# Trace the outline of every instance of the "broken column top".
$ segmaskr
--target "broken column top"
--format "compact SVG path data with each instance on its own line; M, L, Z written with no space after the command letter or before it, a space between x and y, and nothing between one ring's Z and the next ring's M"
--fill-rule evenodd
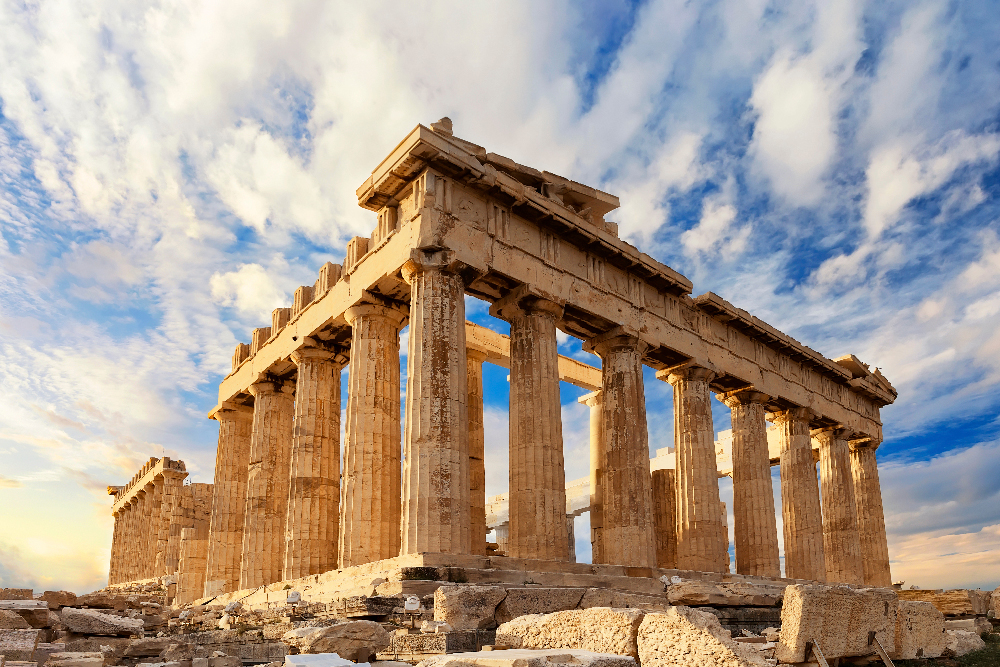
M125 486L108 486L108 493L114 497L112 513L117 512L120 508L132 500L136 494L143 490L146 485L153 482L157 477L163 475L165 471L172 471L187 476L185 463L180 460L173 460L167 457L159 458L151 457L130 480Z

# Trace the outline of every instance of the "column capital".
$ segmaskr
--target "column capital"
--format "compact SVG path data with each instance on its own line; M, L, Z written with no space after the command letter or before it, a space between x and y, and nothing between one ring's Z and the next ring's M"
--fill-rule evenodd
M401 328L409 315L409 307L404 304L374 303L358 303L345 309L344 315L349 325L353 326L358 317L375 317L387 320L393 324L397 329Z
M812 429L810 432L811 437L821 440L830 438L849 441L854 434L853 430L843 427L839 426L825 426L820 428Z
M696 381L711 382L717 375L716 371L710 368L691 362L679 366L661 370L656 373L656 377L667 382L673 386L682 381Z
M587 340L583 344L583 349L603 357L607 352L624 349L635 350L639 355L643 354L651 346L639 338L638 332L623 326L618 326L604 333Z
M308 345L296 349L291 353L290 358L297 366L301 366L304 361L312 360L325 361L330 361L342 366L346 364L348 360L347 356L340 350ZM312 340L307 338L306 341Z
M218 420L220 413L227 412L235 413L233 416L241 415L252 419L253 410L253 406L237 402L232 400L224 401L214 410L210 414L210 418Z
M522 284L497 301L492 304L489 311L491 315L500 319L508 320L522 313L541 314L548 315L557 320L562 318L565 307L556 298L526 284Z
M757 404L762 404L767 402L771 397L763 393L750 388L748 388L716 394L717 398L727 406L731 408L742 405Z
M178 479L182 480L188 476L188 472L169 469L163 469L163 475L164 479Z
M470 267L455 259L455 254L452 250L445 248L416 248L411 251L410 257L402 267L401 274L405 282L412 284L414 278L421 273L434 270L455 273L459 273Z
M807 422L813 418L816 414L809 408L799 407L768 413L767 418L774 423L781 423L795 421L802 421Z
M849 446L851 450L857 450L868 449L875 451L881 444L881 442L869 436L857 434L859 438L853 439L847 438L849 442Z
M262 395L281 393L290 394L294 393L294 386L290 383L285 382L278 380L261 380L250 385L249 391L255 398Z
M603 399L603 390L597 390L587 394L578 398L578 402L592 408L601 406Z

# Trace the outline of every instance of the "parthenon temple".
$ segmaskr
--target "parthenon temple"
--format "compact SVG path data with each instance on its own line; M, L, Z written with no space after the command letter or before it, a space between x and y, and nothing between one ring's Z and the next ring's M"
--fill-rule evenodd
M455 136L449 119L410 131L357 190L359 205L378 214L373 233L350 240L342 264L325 263L315 284L297 288L291 307L274 309L270 325L252 330L249 344L238 344L210 417L220 425L214 483L184 485L184 463L152 458L125 487L111 487L115 523L110 572L111 584L178 573L179 593L192 600L410 555L442 554L484 564L518 558L524 571L573 570L573 516L589 511L594 570L609 565L631 576L657 578L674 570L730 573L729 533L718 479L731 475L736 575L883 586L891 584L876 451L882 440L880 408L895 401L896 391L880 372L850 355L829 359L710 292L693 298L690 280L619 238L617 226L604 217L620 205L617 197L554 174L522 165ZM486 500L483 363L509 367L509 493ZM589 392L580 401L590 407L590 475L566 481L559 382L569 382ZM650 459L643 367L672 386L674 443ZM489 302L489 314L510 324L509 337L466 321L466 295ZM558 354L557 331L579 339L595 366ZM731 410L732 430L717 435L713 424L712 395ZM409 326L405 397L401 403L400 331ZM770 468L780 468L780 508L775 507ZM347 397L342 443L341 381L346 369ZM782 512L783 554L779 554L777 511ZM496 547L486 544L489 530L496 530Z

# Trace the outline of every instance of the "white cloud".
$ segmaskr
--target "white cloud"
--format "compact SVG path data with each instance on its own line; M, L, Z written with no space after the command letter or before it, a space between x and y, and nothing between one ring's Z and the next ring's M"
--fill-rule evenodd
M734 225L737 219L737 211L724 194L703 199L702 213L698 225L682 233L680 239L687 253L691 255L707 254L717 252L727 259L740 254L745 248L751 229L749 224L738 226Z
M273 309L285 305L288 300L285 292L280 289L266 268L259 264L254 263L241 265L237 270L212 275L210 282L212 297L224 306L237 308L241 312L256 316L263 321L269 321Z

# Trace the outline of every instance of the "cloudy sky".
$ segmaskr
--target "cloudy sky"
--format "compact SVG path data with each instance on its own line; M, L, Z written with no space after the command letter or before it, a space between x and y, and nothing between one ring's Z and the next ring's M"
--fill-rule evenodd
M112 525L105 485L124 482L150 455L182 458L196 481L212 481L217 427L205 418L234 349L326 261L340 262L348 238L371 233L376 217L357 207L355 188L413 126L450 115L458 135L511 158L616 193L623 207L610 215L626 239L692 279L696 295L711 290L832 358L849 352L880 368L899 390L898 403L883 410L886 439L879 451L894 578L927 587L998 586L1000 578L1000 20L992 2L769 2L760 0L390 3L79 0L0 0L0 584L91 591L105 583ZM490 494L506 490L506 370L487 369ZM587 415L567 386L564 409L568 478L586 475ZM670 387L647 377L651 449L670 445ZM487 324L485 305L469 302L470 318ZM587 357L574 340L564 340L563 353ZM717 405L716 429L729 428L726 408ZM580 559L590 557L581 529Z

